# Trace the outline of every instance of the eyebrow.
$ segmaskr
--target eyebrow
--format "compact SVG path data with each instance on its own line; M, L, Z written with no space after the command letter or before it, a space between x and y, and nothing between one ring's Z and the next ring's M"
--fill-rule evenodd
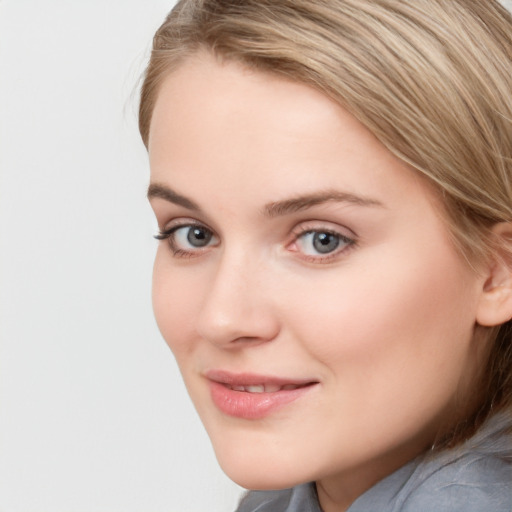
M263 209L265 216L272 218L302 211L315 206L330 202L336 202L347 203L359 206L368 207L384 207L383 203L375 199L361 196L351 193L334 190L328 190L310 194L302 195L289 199L268 203ZM169 187L165 185L157 183L151 183L148 188L147 194L148 200L157 197L199 213L203 212L197 203L173 190Z
M264 211L266 216L273 217L285 215L305 210L315 206L330 202L338 202L347 203L359 206L370 207L384 207L383 203L375 199L356 195L351 193L334 190L328 190L326 191L304 195L281 201L273 202L265 206Z
M147 197L149 200L153 198L160 198L177 205L182 206L190 210L198 212L202 211L198 204L192 200L178 193L167 186L157 183L151 183L148 188Z

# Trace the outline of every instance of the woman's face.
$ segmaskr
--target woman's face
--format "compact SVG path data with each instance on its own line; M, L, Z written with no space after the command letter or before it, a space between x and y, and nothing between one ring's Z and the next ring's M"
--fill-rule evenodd
M311 480L351 482L353 488L365 488L423 450L466 395L477 357L473 337L476 310L483 280L466 266L453 246L442 218L444 211L426 183L381 145L360 123L324 95L307 86L197 54L164 80L154 109L149 144L151 171L150 200L163 235L156 254L153 289L154 310L161 332L176 357L189 392L211 438L220 463L231 478L248 488L280 488Z

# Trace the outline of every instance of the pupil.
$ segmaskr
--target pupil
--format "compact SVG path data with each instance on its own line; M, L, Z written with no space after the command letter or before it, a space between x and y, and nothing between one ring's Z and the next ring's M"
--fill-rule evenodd
M207 245L211 239L212 234L204 229L197 227L190 229L187 236L187 239L190 244L196 247L202 247Z
M313 244L316 250L320 253L327 253L331 252L337 248L339 244L339 237L333 234L329 233L315 233L313 240Z

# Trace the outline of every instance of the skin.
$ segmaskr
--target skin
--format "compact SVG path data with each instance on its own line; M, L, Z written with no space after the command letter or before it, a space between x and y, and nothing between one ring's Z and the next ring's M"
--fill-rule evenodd
M483 348L473 333L487 277L470 269L454 247L443 219L443 209L430 187L375 139L357 120L321 93L305 85L255 71L200 53L188 59L164 81L155 106L149 137L151 181L161 191L149 195L160 229L185 226L159 244L154 269L153 297L156 320L179 365L191 397L211 439L221 466L234 481L247 488L283 488L315 480L323 511L343 511L365 490L431 445L467 401L472 376L476 374ZM223 414L212 402L205 373L214 369L317 381L306 395L262 419L242 419ZM346 195L294 211L269 211L274 203L328 191ZM340 233L342 242L332 254L318 254L307 231ZM211 243L198 249L186 241L190 222L213 232ZM163 194L169 188L190 202Z

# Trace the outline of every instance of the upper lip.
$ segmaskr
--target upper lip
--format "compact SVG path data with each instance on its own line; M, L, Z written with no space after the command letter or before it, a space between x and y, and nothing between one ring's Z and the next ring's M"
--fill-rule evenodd
M224 370L210 370L205 373L206 378L212 381L230 386L255 386L260 385L285 386L290 385L299 386L317 383L317 380L305 378L287 378L265 375L250 373L235 373Z

